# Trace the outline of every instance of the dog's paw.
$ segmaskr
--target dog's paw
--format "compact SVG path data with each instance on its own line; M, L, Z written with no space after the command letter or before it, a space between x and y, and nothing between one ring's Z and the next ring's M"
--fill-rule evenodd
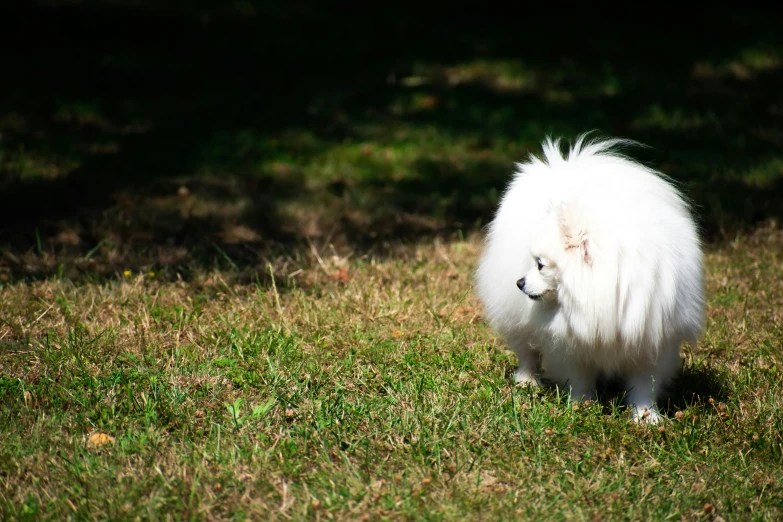
M633 412L632 417L635 422L640 423L656 424L661 421L663 417L660 414L655 407L633 407Z
M515 384L519 386L528 386L532 388L537 388L541 386L540 382L535 374L528 372L523 370L517 369L514 375Z

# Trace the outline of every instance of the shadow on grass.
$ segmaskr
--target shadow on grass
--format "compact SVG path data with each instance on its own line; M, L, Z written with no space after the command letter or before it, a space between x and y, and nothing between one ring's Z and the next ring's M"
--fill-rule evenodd
M706 365L683 367L670 385L667 391L657 405L663 415L673 419L675 413L696 406L708 405L710 399L719 402L727 401L728 393L724 380L716 370ZM625 393L622 382L617 379L611 379L602 383L599 389L599 400L604 406L605 413L610 414L616 406L626 408L624 401Z
M0 12L4 80L0 86L0 213L2 224L0 275L29 278L91 274L109 278L121 271L155 269L179 275L213 265L260 272L268 260L307 246L333 244L338 252L361 251L382 254L388 243L403 243L479 229L489 219L515 161L523 159L550 133L570 138L586 130L632 138L654 147L637 155L675 177L696 203L706 238L719 241L765 220L783 218L783 36L772 13L740 9L648 13L644 26L606 13L572 11L570 17L529 9L497 15L452 12L416 5L342 12L311 1L280 7L267 2L215 3L203 1L167 4L133 1L77 3L52 1L45 4L23 3Z
M660 411L667 417L672 418L676 412L695 406L709 405L710 398L716 402L725 402L729 395L725 382L718 371L706 365L684 367L675 378L669 387L667 392L658 404ZM624 381L616 377L601 378L597 384L597 399L605 415L611 415L618 409L627 410L625 399L626 393ZM556 393L557 385L545 379L542 383L545 389L552 393ZM513 376L515 368L511 367L507 373L506 378L513 383ZM562 401L568 401L567 394L562 394Z
M708 404L710 399L719 402L724 402L728 399L729 395L724 379L718 371L706 365L684 367L672 384L669 392L661 405L661 409L667 416L671 416L677 411L683 410L689 407Z

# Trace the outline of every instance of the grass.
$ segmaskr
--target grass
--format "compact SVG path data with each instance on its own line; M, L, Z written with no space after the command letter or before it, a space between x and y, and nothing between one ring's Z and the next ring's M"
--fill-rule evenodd
M76 284L60 279L4 285L0 395L2 511L6 520L85 518L142 519L480 519L674 519L775 520L783 514L783 487L778 479L783 463L783 380L781 356L783 293L780 286L783 236L779 230L767 229L710 251L707 258L710 309L707 333L697 347L684 350L683 375L673 392L668 421L655 428L634 425L612 394L587 407L575 407L553 390L534 392L510 384L514 360L485 327L469 284L479 245L475 239L414 247L390 259L302 255L299 264L282 258L269 267L275 275L275 286L231 281L232 271L206 272L188 283L163 281L142 273L99 284Z
M620 23L603 13L558 18L558 38L552 38L551 23L530 23L520 32L518 20L547 20L543 14L485 19L473 12L453 13L446 24L439 9L397 7L371 17L336 13L308 1L284 8L261 2L183 2L165 8L147 0L76 3L53 0L2 11L12 37L27 47L0 50L8 74L0 86L0 426L0 517L4 520L125 519L382 520L778 520L783 518L783 231L783 135L780 131L783 41L775 15L747 10L646 14L647 25ZM682 371L664 408L668 420L655 428L632 424L613 383L604 383L598 402L576 408L554 390L533 391L511 385L515 359L486 327L471 285L482 233L512 168L551 133L569 138L588 129L635 139L653 147L633 154L672 175L695 202L705 240L709 306L706 332L696 347L684 347Z

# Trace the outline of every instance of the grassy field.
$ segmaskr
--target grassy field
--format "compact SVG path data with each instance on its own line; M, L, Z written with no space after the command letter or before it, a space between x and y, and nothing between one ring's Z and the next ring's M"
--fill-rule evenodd
M6 45L0 54L12 75L0 85L0 386L0 518L4 520L240 520L780 520L783 516L783 242L783 41L775 17L755 12L698 13L698 32L685 13L658 48L659 27L617 26L611 18L563 20L566 37L552 41L546 28L458 14L447 24L427 10L385 13L372 28L359 14L342 16L305 3L278 9L256 2L176 3L168 10L142 0L83 3L50 1L0 13L27 47L23 54ZM515 359L487 328L471 285L483 232L510 172L549 132L569 138L590 128L650 144L635 155L672 175L695 202L705 241L708 300L707 331L696 347L684 347L682 371L664 408L668 420L654 427L631 423L614 383L604 383L598 402L576 407L554 390L533 391L511 385Z
M469 290L478 245L473 240L414 247L388 260L365 256L346 260L321 251L319 259L281 259L271 266L275 285L231 282L231 270L206 272L187 282L160 282L149 273L134 273L107 283L78 285L59 279L4 286L1 296L4 308L0 423L3 439L0 462L4 519L112 518L395 519L681 519L774 520L782 516L783 380L781 357L783 294L780 289L783 233L768 229L710 251L707 258L710 307L707 334L697 347L684 351L683 372L668 410L669 420L655 428L634 425L609 391L601 402L577 409L553 391L534 393L510 384L514 361L492 337Z

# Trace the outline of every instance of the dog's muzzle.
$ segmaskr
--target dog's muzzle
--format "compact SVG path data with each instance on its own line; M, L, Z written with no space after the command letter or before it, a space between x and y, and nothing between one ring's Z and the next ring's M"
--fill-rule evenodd
M535 295L530 295L525 288L525 278L523 277L516 282L517 287L531 299L534 300L539 300L543 297L542 296L541 294Z

